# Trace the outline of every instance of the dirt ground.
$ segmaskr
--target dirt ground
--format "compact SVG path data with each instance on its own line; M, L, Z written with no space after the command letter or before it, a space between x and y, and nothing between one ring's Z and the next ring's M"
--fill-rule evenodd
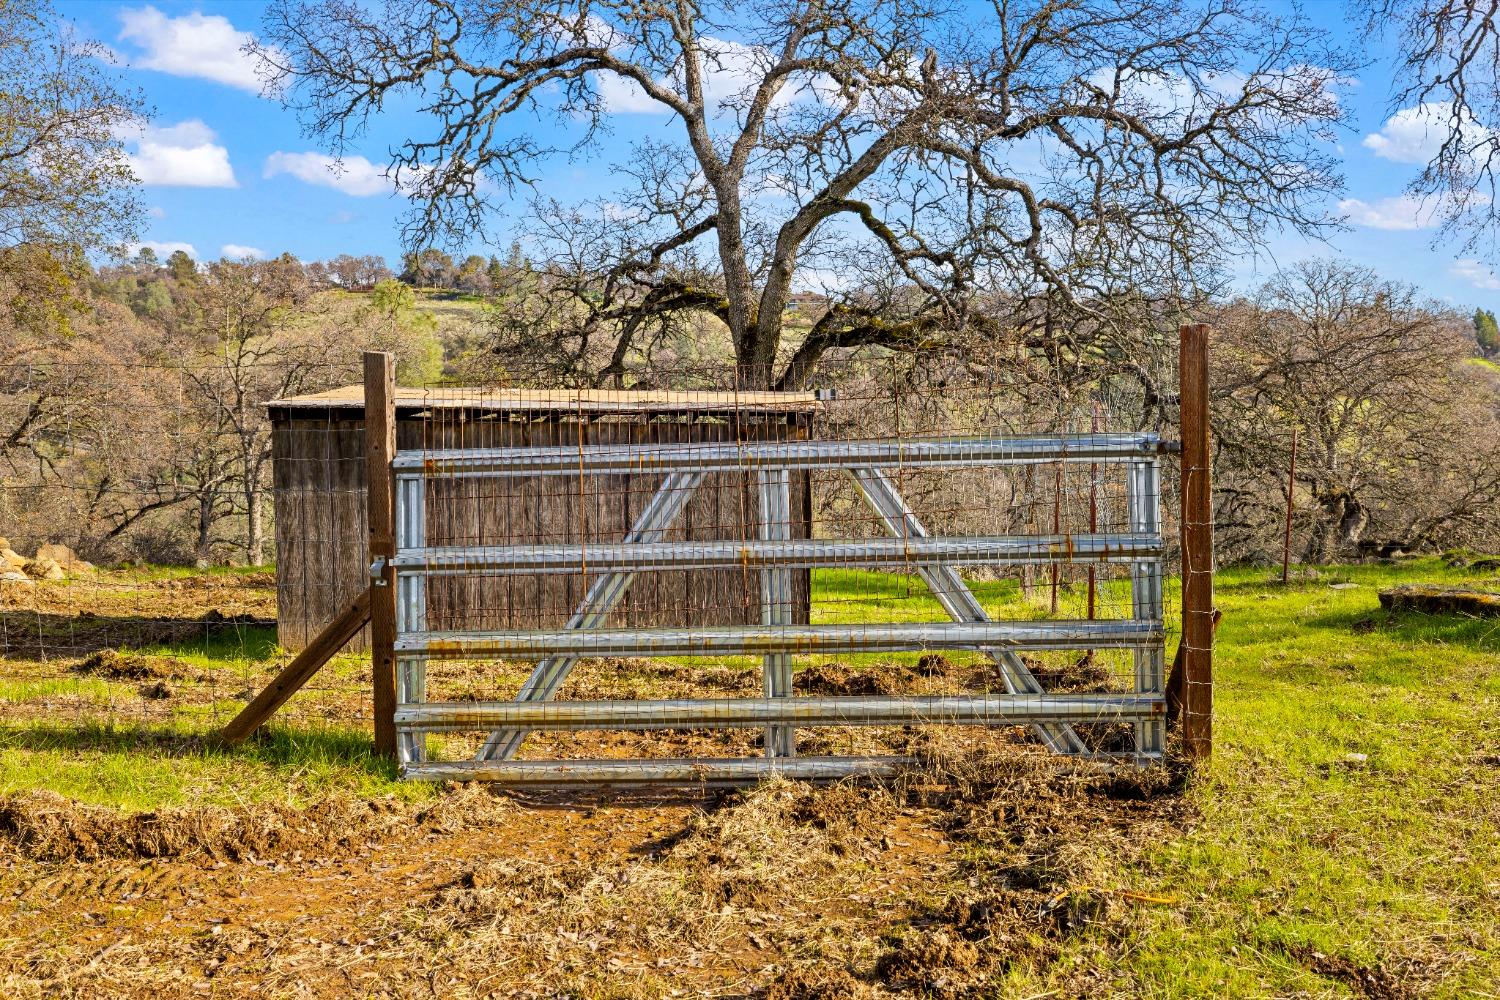
M5 996L208 996L825 997L903 995L979 997L1015 971L1045 972L1060 939L1089 924L1119 920L1137 901L1088 888L1094 868L1127 855L1187 819L1170 786L1134 776L1057 775L1053 768L1012 759L955 761L949 774L896 789L771 783L748 792L657 799L507 797L478 786L456 788L423 805L329 800L303 811L186 809L143 818L78 806L45 792L11 797L0 803L0 841L8 863L0 881L4 933L0 977Z
M334 795L308 805L196 806L139 815L83 805L44 791L0 796L0 995L7 997L764 997L770 1000L888 996L977 997L1001 995L1010 981L1047 982L1057 995L1096 996L1107 960L1076 969L1055 966L1060 942L1086 928L1125 926L1132 908L1158 904L1151 896L1102 890L1103 875L1193 821L1170 773L1058 768L1015 731L991 731L980 737L889 730L804 734L806 752L915 752L925 768L893 787L769 783L751 791L646 795L504 795L484 786L451 787L422 802ZM203 629L205 600L230 625L265 621L265 580L142 582L128 599L120 587L29 595L30 608L6 607L7 674L86 677L135 686L142 700L184 711L204 708L230 687L203 658L116 650L124 627L144 629L156 646ZM753 672L638 661L585 665L562 694L567 697L733 696L759 686ZM934 691L984 683L983 665L937 659L881 670L820 663L798 677L802 690L836 694ZM754 754L756 732L536 738L530 756L638 756L649 742L656 753ZM358 674L305 698L303 713L358 719L362 687ZM479 694L480 667L435 671L434 695L461 698ZM52 701L8 703L7 719L15 723L59 710ZM32 659L67 640L67 656Z

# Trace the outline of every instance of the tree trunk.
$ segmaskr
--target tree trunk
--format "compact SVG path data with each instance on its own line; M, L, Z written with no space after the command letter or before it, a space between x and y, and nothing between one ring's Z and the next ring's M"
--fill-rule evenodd
M264 560L264 544L262 492L259 486L258 476L247 473L244 483L244 499L247 515L246 553L247 563L252 566L261 566Z
M1339 522L1339 548L1345 550L1352 549L1360 540L1369 521L1368 512L1356 498L1349 496L1346 501L1344 510Z
M1309 536L1304 562L1312 564L1325 564L1334 560L1341 550L1356 543L1368 522L1368 514L1356 499L1342 489L1314 496L1323 512Z
M211 535L214 522L215 496L211 491L198 495L199 504L195 561L198 568L205 568L211 564Z

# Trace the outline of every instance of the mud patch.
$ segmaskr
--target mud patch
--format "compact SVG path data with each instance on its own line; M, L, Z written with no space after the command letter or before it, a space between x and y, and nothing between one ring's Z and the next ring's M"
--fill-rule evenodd
M1415 995L1414 991L1406 989L1392 973L1381 967L1372 968L1358 964L1344 957L1327 955L1308 946L1295 946L1288 949L1288 954L1314 974L1343 983L1358 995L1373 1000L1404 1000Z
M103 648L70 666L71 672L83 676L100 677L111 680L150 681L182 680L191 678L194 672L189 664L175 657L167 656L153 656L131 653L124 653L112 648Z
M84 805L52 792L35 791L0 797L0 848L33 860L53 862L117 859L173 859L201 857L230 862L301 855L329 856L347 853L402 826L415 826L439 832L452 832L468 824L488 821L508 804L483 790L465 786L433 802L412 806L390 799L329 798L303 808L275 803L231 808L201 807L129 814L105 807Z
M969 887L913 920L913 926L939 928L902 945L887 960L903 983L911 980L920 955L947 939L931 937L938 932L976 947L980 959L971 976L965 959L940 988L935 982L911 986L941 995L965 996L979 976L994 976L1016 966L1039 967L1054 962L1061 941L1092 926L1117 922L1135 905L1174 905L1172 897L1145 890L1105 888L1118 878L1119 864L1191 821L1191 807L1181 793L1181 776L1165 767L1139 769L1064 762L1038 754L970 751L937 735L924 737L918 748L927 772L921 783L906 787L907 795L938 806L947 835L974 847L959 863L958 874ZM950 958L968 953L951 950Z

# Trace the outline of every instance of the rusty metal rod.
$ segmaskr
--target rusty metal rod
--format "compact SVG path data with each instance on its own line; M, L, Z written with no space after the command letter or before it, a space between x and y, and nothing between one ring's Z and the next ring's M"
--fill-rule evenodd
M1161 556L1164 547L1160 534L1134 533L1024 536L919 537L838 540L715 540L701 541L411 548L399 550L392 563L402 575L447 575L481 573L497 575L702 569L851 567L901 569L921 566L1014 564L1032 562L1129 562Z
M656 759L484 761L472 760L416 764L403 767L402 776L409 780L490 781L526 787L597 785L665 785L692 786L752 783L774 775L803 780L831 780L892 777L917 762L911 757L763 757L736 759Z
M1288 479L1284 542L1281 581L1284 585L1289 582L1289 565L1292 537L1295 481L1298 446L1298 431L1295 424L1292 428L1290 459Z
M486 477L598 474L652 474L677 470L716 471L777 468L784 469L867 467L961 466L1080 461L1127 461L1151 458L1171 448L1154 433L1118 433L1010 438L941 438L900 440L778 441L737 444L703 443L586 446L575 449L535 448L410 451L399 453L393 465L401 476Z
M581 657L767 655L773 653L802 654L1008 648L1029 649L1144 648L1161 643L1163 632L1160 620L1078 621L1041 620L1017 622L959 622L852 625L724 626L689 628L566 630L448 631L404 634L397 641L397 654L445 659L526 657L535 655Z
M519 702L458 702L400 705L395 715L398 726L419 731L461 731L505 726L544 731L608 729L650 730L712 728L754 728L777 724L801 726L883 726L917 724L1024 725L1037 720L1106 721L1145 719L1161 716L1167 711L1163 695L1085 694L1038 696L1028 695L789 697L695 700Z

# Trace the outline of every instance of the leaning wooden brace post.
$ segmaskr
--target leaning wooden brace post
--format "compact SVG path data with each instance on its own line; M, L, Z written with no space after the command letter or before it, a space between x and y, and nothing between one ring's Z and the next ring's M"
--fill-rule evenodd
M373 678L374 749L377 755L395 757L396 750L395 711L396 707L395 658L396 617L394 571L389 561L395 556L394 482L391 465L396 449L394 355L384 352L364 352L364 366L368 548L370 562L383 561L380 573L372 573L370 593L371 651Z
M1182 631L1182 747L1188 759L1207 759L1212 749L1212 655L1214 624L1213 591L1213 534L1208 372L1210 327L1203 325L1186 325L1181 328L1179 379L1182 444L1181 469Z
M262 725L278 710L334 655L370 621L370 590L366 589L313 639L221 732L220 738L225 745L233 745L243 741Z

